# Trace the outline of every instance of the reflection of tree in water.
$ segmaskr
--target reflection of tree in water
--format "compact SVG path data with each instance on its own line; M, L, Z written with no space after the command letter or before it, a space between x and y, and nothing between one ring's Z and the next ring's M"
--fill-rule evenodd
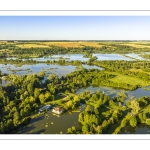
M134 127L128 126L127 128L126 126L126 131L130 133L131 134L135 133L136 129L135 131L136 127Z
M49 110L45 110L44 114L44 118L48 119L49 118L48 111Z
M137 124L137 128L140 128L138 129L143 128L145 127L145 124Z
M146 125L146 128L150 129L150 125Z
M126 133L126 131L125 127L123 128L121 128L120 133L122 134Z
M82 129L82 125L79 121L78 123L78 128L81 129Z

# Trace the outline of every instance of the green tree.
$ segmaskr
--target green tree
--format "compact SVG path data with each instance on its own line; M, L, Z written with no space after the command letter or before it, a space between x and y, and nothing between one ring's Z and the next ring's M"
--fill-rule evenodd
M43 103L44 105L45 99L45 95L43 93L39 95L39 99L42 105Z
M136 116L131 116L130 121L129 121L131 126L134 127L136 127L137 123L137 121L135 117Z
M14 114L13 122L14 126L17 126L19 123L19 113L16 111Z
M45 75L45 72L43 71L39 73L40 77L42 77L42 79Z
M34 98L37 99L39 98L40 92L38 88L35 88L34 91Z

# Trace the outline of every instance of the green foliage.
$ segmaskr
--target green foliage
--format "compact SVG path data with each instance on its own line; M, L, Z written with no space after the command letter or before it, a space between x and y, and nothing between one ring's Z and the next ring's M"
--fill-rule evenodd
M149 125L150 125L150 119L146 119L146 124Z
M135 116L131 116L130 121L129 122L132 127L136 127L137 123L136 117Z
M139 104L137 100L131 100L129 103L128 107L132 109L132 111L131 109L132 114L138 114L138 113L140 109L140 108Z
M45 76L45 72L43 71L39 73L40 77L44 77Z
M122 128L126 126L127 122L126 118L124 118L121 122L121 126Z
M147 119L145 114L144 113L140 113L139 112L138 117L140 123L145 123L146 119Z
M76 134L77 132L77 130L75 126L71 126L73 127L67 129L67 134Z

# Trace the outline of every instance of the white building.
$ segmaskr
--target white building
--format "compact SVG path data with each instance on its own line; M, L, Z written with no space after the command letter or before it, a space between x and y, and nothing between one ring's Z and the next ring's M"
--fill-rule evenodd
M54 113L58 114L62 114L64 111L64 109L59 107L55 107L52 111Z
M50 108L51 108L51 105L47 105L43 106L43 107L39 109L39 112L41 112Z

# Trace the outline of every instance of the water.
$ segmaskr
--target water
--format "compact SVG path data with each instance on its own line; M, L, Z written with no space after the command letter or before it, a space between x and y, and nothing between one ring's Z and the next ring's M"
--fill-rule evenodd
M118 54L93 54L93 56L97 56L98 58L98 60L133 60L130 58L128 58Z
M120 134L150 134L150 126L145 124L139 124L135 127L127 126L127 127L120 129L122 130L118 133Z
M6 80L0 79L0 85L4 86L5 85L9 82Z
M9 64L5 65L4 64L0 64L0 66L2 73L10 74L14 73L18 75L30 74L42 72L40 71L46 71L46 74L56 74L60 77L67 74L72 73L70 72L75 71L76 66L69 65L67 66L52 65L46 64L39 63L41 64L26 65L18 66L13 64ZM30 70L27 70L28 69Z
M60 58L61 56L61 59L65 59L67 61L73 61L77 60L84 61L88 61L89 59L90 58L86 58L82 57L85 55L81 54L60 54L58 55L54 55L50 57L46 57L34 58L29 58L29 60L33 59L31 60L41 61L45 61L49 60L52 61L53 60L58 61ZM7 60L12 59L16 60L15 59L17 58L13 57L11 58L7 58ZM28 59L22 59L23 61Z
M17 132L19 134L58 134L62 133L65 134L67 133L67 129L73 126L77 127L75 128L80 128L80 124L78 122L78 117L79 113L83 111L84 110L86 105L84 104L83 104L76 109L71 111L65 112L67 113L62 114L59 116L52 113L51 110L45 115L43 115L37 118L31 120L29 125L28 125Z
M124 54L127 56L131 57L135 59L142 60L146 60L137 54L131 53L129 54Z
M78 67L70 65L66 66L53 65L49 64L45 64L39 63L41 64L24 65L20 66L12 64L0 64L0 66L2 73L6 74L10 74L25 75L32 74L36 73L37 74L42 71L46 71L45 72L46 75L42 81L43 83L47 78L47 76L51 74L55 74L58 75L59 79L61 76L65 76L70 73L74 71ZM87 69L92 68L90 69L94 68L97 69L102 70L102 68L94 65L95 66L83 65L82 66ZM6 81L2 79L0 79L0 85L6 86L5 85L8 83L7 79Z
M138 88L137 90L133 91L127 90L117 89L109 87L102 86L98 87L94 87L90 86L86 88L83 88L79 89L75 92L78 94L84 91L90 91L94 93L95 92L98 90L102 91L103 93L103 90L105 94L110 96L111 98L115 96L118 96L118 93L122 91L124 91L124 92L126 95L127 96L126 99L130 99L128 98L135 96L133 97L138 98L144 96L150 96L150 91L148 90L146 90L142 88ZM146 88L150 88L149 86Z
M31 60L42 61L53 60L58 61L60 58L61 56L61 59L65 59L67 61L73 61L77 60L84 61L88 61L89 59L90 58L86 58L82 57L85 55L81 54L60 54L58 55L54 55L50 57L33 58L29 58L29 60L33 59ZM133 59L126 57L123 56L118 54L93 54L93 56L97 56L98 58L98 60L133 60ZM17 59L13 57L11 58L7 58L8 60L11 59ZM28 59L22 59L23 61ZM128 53L127 55L129 55ZM136 53L135 55L137 55ZM134 57L134 54L133 55Z
M92 66L88 65L84 65L84 63L82 66L87 69L95 69L102 70L103 68L93 65Z
M53 55L53 57L63 57L65 59L66 58L70 58L68 59L66 60L68 61L73 61L77 60L84 61L88 61L89 59L90 58L86 58L82 57L85 55L81 54L62 54L58 55Z

